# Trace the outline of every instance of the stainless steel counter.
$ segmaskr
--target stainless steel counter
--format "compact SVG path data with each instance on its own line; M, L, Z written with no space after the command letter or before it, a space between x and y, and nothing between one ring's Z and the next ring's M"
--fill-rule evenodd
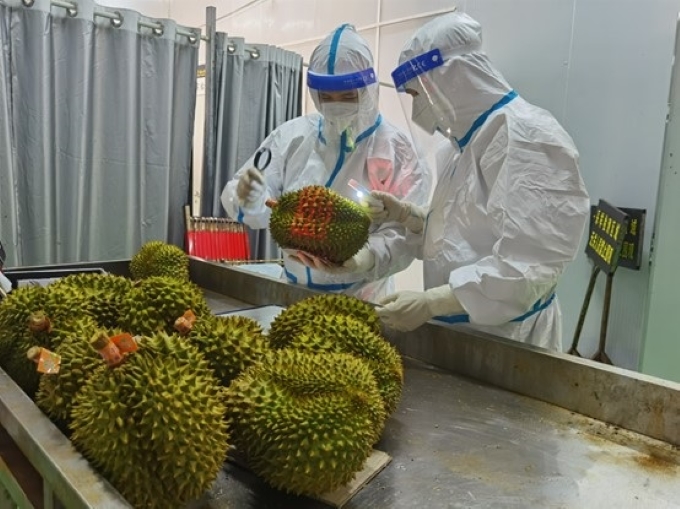
M394 460L346 505L346 509L455 508L668 508L680 506L680 385L558 353L553 353L459 328L430 323L411 333L385 332L405 356L405 387L400 406L387 423L383 437L377 448L390 454ZM0 375L0 422L45 481L46 502L53 490L69 509L126 507L118 495L73 449L69 442L1 370ZM203 288L214 312L219 314L236 310L267 325L283 307L316 293L275 279L192 259L191 278ZM322 504L275 491L243 469L227 463L210 494L189 509L225 508L234 509L322 509ZM76 265L80 267L100 266L113 273L126 275L127 261Z
M564 409L472 380L408 358L405 362L405 388L400 406L388 422L382 441L375 447L393 456L392 462L346 505L346 509L479 508L650 508L659 509L680 507L680 453L671 445L594 420ZM277 508L314 509L324 507L321 503L278 493L235 465L227 465L212 494L190 509L207 508L270 509ZM259 319L265 327L282 308L265 306L236 313ZM229 311L226 305L217 312Z

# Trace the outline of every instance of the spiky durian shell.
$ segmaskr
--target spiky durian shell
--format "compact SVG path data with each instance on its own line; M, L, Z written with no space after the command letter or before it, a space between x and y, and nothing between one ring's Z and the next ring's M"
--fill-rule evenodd
M69 292L51 292L45 288L33 286L15 289L0 305L0 338L1 350L0 365L30 398L34 397L41 377L37 371L35 363L27 358L27 352L33 345L53 350L59 345L63 338L84 328L92 328L96 326L93 318L79 309L76 298ZM50 329L36 331L29 328L30 319L37 317L49 319Z
M142 279L146 277L147 271L148 261L153 253L162 247L166 243L162 241L149 241L142 245L140 249L132 256L129 266L130 273L133 279Z
M5 371L30 398L34 399L42 375L37 370L36 364L27 357L28 350L34 346L42 347L54 351L64 338L81 330L90 331L97 327L92 317L86 315L79 318L60 322L60 329L54 329L49 333L32 333L27 329L22 333L14 337L14 341L11 348L5 355L0 363Z
M164 331L170 334L174 333L175 321L188 310L192 310L195 315L199 317L210 313L206 300L200 288L189 281L182 281L167 277L150 277L135 282L130 290L121 303L121 311L119 325L122 329L135 335L145 335L157 332Z
M8 352L12 351L17 337L25 332L28 325L29 318L33 312L42 309L47 293L45 288L38 286L27 286L18 288L14 290L4 299L0 303L0 362L5 358Z
M80 320L85 320L90 323L94 323L93 303L82 291L64 286L50 286L46 288L45 296L40 306L35 306L33 311L29 316L29 322L27 328L29 332L29 340L35 345L45 347L53 350L60 344L61 340L73 330L78 330ZM43 328L36 328L39 324Z
M263 334L262 328L259 323L251 318L237 315L217 316L206 316L197 321L188 337L191 342L196 345L204 355L220 381L226 387L243 370L258 360L271 349L269 342Z
M140 249L132 258L129 266L131 275L135 279L142 279L155 276L163 276L183 280L189 280L189 259L186 253L177 246L160 241L151 241L144 244Z
M249 467L275 488L299 494L315 495L330 491L350 481L363 466L380 434L385 417L383 404L373 376L366 363L348 354L327 353L322 355L290 349L269 353L262 361L254 364L235 379L227 391L227 412L237 450L244 454Z
M61 356L60 372L56 374L46 374L41 377L38 391L36 395L36 403L54 422L66 423L70 422L70 414L74 397L97 367L101 366L103 361L100 355L90 344L91 339L98 329L92 325L83 327L80 331L69 333L54 352ZM104 331L110 336L123 332L118 330Z
M326 314L331 315L339 314L351 316L364 323L376 334L380 334L381 330L379 317L371 305L355 297L339 294L325 294L303 299L290 306L277 315L272 322L268 334L270 341L275 348L285 348L289 343L313 317Z
M183 338L159 334L140 340L140 350L127 356L123 364L115 368L101 366L92 374L76 397L72 411L72 441L134 507L166 509L184 507L186 503L200 497L211 485L223 464L228 446L228 435L226 427L224 393L200 352Z
M316 352L340 352L355 355L366 361L373 373L385 405L387 417L395 410L401 395L403 384L403 367L401 358L397 350L382 337L374 332L369 326L350 316L336 315L320 315L310 319L308 323L303 326L300 332L290 343L288 347Z
M130 279L112 274L83 273L70 275L57 281L48 287L48 291L55 292L59 290L79 295L83 302L82 306L86 312L93 315L101 327L116 327L118 320L122 301L131 288L132 283Z
M371 221L365 210L354 202L323 186L314 185L290 192L284 193L272 208L269 225L272 237L283 248L300 249L335 263L342 263L357 253L367 243Z

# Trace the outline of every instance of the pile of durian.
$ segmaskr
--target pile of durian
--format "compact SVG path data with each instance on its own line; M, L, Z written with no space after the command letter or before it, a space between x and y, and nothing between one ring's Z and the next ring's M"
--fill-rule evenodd
M157 241L146 243L130 262L130 278L106 274L81 273L68 276L45 287L32 286L15 289L0 304L0 365L70 439L74 445L135 508L180 508L209 491L232 445L246 461L250 469L275 488L295 494L316 496L348 483L364 465L399 400L403 383L402 361L396 349L381 336L378 318L371 305L345 295L320 295L297 302L278 314L266 334L256 320L240 315L214 316L201 290L189 280L188 258L180 248ZM134 348L117 350L118 356L104 355L102 345L127 336ZM37 370L36 349L57 362L58 370Z

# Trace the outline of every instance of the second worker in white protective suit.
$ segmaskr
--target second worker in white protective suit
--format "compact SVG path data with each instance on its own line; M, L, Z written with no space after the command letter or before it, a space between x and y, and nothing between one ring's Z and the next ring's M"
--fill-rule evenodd
M254 228L268 228L270 209L264 204L267 199L311 185L322 185L350 199L357 200L356 193L348 184L352 178L368 189L387 192L418 204L425 204L431 185L430 175L420 161L407 135L385 120L378 110L378 79L373 67L373 58L366 42L351 25L345 24L336 29L319 44L311 55L307 77L307 84L318 112L287 121L273 131L260 146L271 150L271 163L262 173L254 168L254 156L245 163L223 190L221 201L229 216ZM297 257L285 257L284 276L288 281L322 291L341 292L373 302L393 291L390 275L405 269L414 259L414 254L405 248L405 226L395 221L372 225L367 245L341 267L327 267L301 254Z
M413 330L431 318L451 323L468 323L477 330L555 350L561 350L561 310L554 291L562 272L577 254L589 213L590 201L579 171L578 152L571 138L550 113L525 101L508 84L482 51L481 26L463 13L452 13L432 20L417 31L402 50L398 66L392 74L408 118L412 118L413 139L439 132L448 138L458 155L448 157L446 166L437 168L438 178L429 211L377 191L370 196L374 220L402 221L413 233L411 240L423 262L425 292L404 291L385 298L378 312L387 325L399 330Z

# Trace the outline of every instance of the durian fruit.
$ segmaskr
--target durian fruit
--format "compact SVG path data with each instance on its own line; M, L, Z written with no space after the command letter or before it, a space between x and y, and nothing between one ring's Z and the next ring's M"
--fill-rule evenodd
M184 281L189 281L189 259L186 253L177 246L160 241L151 241L144 244L136 254L132 257L129 268L133 279L144 279L149 277L158 276L170 277Z
M36 368L36 364L27 357L28 350L35 346L54 350L68 334L97 327L93 318L79 308L77 297L73 297L71 292L52 292L45 288L33 286L15 289L0 305L0 353L0 365L30 398L34 397L41 377Z
M189 281L181 281L175 278L154 276L134 282L131 289L122 301L119 325L122 329L134 335L146 335L162 331L171 334L175 332L175 321L190 309L198 318L210 313L206 300L200 288Z
M56 348L65 334L71 331L69 324L73 324L79 320L87 318L95 319L95 309L93 300L84 292L78 289L53 283L46 288L46 294L41 306L36 306L29 318L28 326L35 339L45 343L52 349Z
M275 488L297 494L318 495L332 490L349 482L362 468L381 432L385 417L384 408L374 377L365 362L348 354L329 353L317 354L290 349L269 353L262 361L254 364L236 378L227 391L227 412L236 449L245 456L249 468Z
M18 288L12 291L7 297L0 301L0 363L5 359L8 352L12 351L15 343L15 338L23 334L28 326L29 319L32 313L38 310L42 309L47 293L45 288L38 286L27 286Z
M132 283L130 279L112 274L88 273L81 273L67 276L49 285L48 290L51 294L59 291L72 293L79 296L83 304L84 311L93 315L101 327L115 327L118 321L121 302L131 288Z
M204 355L217 377L225 387L241 372L268 352L271 348L267 339L263 334L262 328L259 323L251 318L237 315L211 316L206 315L195 324L188 336L189 341L196 345Z
M321 315L332 315L339 314L353 317L367 325L376 335L381 333L380 320L374 308L369 304L355 297L339 294L323 294L298 301L278 314L271 323L268 335L270 341L275 348L285 348L290 342L312 318Z
M26 356L31 347L41 347L56 351L63 340L73 335L87 335L96 329L97 325L93 318L87 315L59 322L59 328L53 328L48 332L33 333L28 329L16 337L13 347L2 363L4 369L29 397L34 399L42 376L37 370L37 365Z
M73 399L85 382L95 369L102 365L102 359L98 352L91 347L90 340L99 329L92 326L70 333L54 351L62 358L59 373L55 374L46 374L41 377L38 391L36 395L36 403L54 422L69 423ZM121 330L106 330L105 332L110 336L121 333Z
M356 203L323 186L314 185L282 194L278 202L270 201L266 202L272 209L269 226L273 238L283 249L297 249L305 251L334 263L341 264L357 253L367 243L371 221L366 211Z
M303 326L299 333L290 343L288 347L315 352L341 352L351 354L364 360L372 370L385 405L387 417L395 410L401 395L403 384L403 367L401 358L396 348L365 324L351 316L337 315L318 315Z
M207 491L217 476L226 457L228 440L224 392L198 349L183 338L161 334L141 339L137 352L127 354L123 363L113 369L103 364L89 377L75 398L71 414L72 442L102 473L132 506L147 509L164 509L181 508Z

